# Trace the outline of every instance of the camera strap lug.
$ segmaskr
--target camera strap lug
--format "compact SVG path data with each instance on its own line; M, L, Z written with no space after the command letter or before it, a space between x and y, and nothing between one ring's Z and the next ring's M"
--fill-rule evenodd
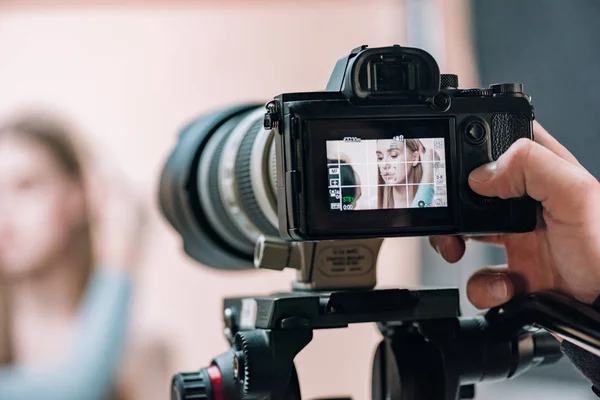
M280 106L278 100L272 100L267 103L265 107L267 111L264 118L263 123L263 127L266 129L277 129L279 125L280 117L279 110L280 112Z

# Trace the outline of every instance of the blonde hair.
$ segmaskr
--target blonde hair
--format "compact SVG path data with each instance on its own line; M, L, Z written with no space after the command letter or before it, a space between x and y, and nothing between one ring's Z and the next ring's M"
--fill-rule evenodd
M377 209L391 208L395 208L394 200L393 187L391 186L383 186L385 183L378 166L377 171L377 180L378 184L377 197ZM405 183L420 183L423 176L423 169L420 160L420 153L419 156L419 162L412 170L412 175L407 178L411 181ZM418 152L421 145L421 141L417 139L405 139L405 146L411 153ZM410 190L415 194L419 186L413 185ZM405 161L408 161L408 157L405 152Z

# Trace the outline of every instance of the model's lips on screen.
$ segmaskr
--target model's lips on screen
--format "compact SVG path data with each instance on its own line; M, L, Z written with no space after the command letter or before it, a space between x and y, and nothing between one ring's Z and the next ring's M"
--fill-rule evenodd
M387 172L385 173L383 173L383 175L384 179L388 179L392 178L395 174Z

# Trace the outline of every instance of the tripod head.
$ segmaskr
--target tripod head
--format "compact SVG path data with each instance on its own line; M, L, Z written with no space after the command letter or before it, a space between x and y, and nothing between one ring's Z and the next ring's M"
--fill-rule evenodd
M312 339L314 329L342 328L355 323L377 323L383 339L376 349L373 362L372 399L425 400L454 400L475 398L475 383L515 378L533 367L555 363L562 355L558 341L548 331L600 353L600 314L582 304L555 293L537 293L515 299L503 306L476 317L464 317L460 315L458 290L450 288L374 290L377 257L381 241L360 241L361 248L353 250L355 242L306 242L295 244L263 238L258 242L255 257L256 265L274 267L273 260L283 260L280 265L295 267L299 272L292 292L261 296L229 298L223 300L225 335L231 346L230 350L213 359L212 366L198 372L179 374L174 377L172 399L203 399L226 400L248 399L281 400L301 400L301 394L293 359ZM326 278L333 268L338 274L349 273L347 280L337 278L334 282L351 282L359 288L327 289Z

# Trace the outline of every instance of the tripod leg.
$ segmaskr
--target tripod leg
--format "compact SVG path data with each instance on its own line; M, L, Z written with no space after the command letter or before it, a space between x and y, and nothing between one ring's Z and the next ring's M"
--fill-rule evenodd
M297 371L294 364L287 388L285 388L284 393L274 394L270 400L276 400L280 399L285 400L301 400L301 393Z

